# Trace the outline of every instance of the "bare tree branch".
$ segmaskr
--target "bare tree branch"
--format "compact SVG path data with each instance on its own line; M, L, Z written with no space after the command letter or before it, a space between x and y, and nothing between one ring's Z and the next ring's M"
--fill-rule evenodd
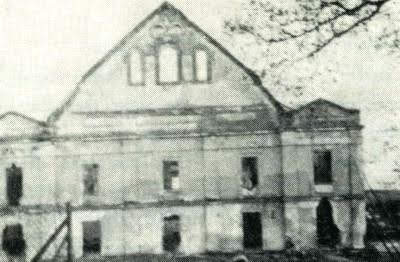
M246 11L250 14L244 19L235 19L226 21L225 26L231 34L249 34L257 40L264 44L268 45L294 43L306 53L303 57L311 57L320 52L332 43L336 39L338 39L362 26L367 26L369 22L379 15L383 14L382 7L395 0L361 0L355 4L351 1L345 0L293 0L295 4L286 8L265 0L250 0L248 9ZM257 16L264 18L261 21L254 18ZM394 42L398 45L400 42Z

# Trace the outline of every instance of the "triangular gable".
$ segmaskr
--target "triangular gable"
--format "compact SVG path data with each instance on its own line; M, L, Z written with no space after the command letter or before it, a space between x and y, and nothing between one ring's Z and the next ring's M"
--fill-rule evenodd
M318 99L291 111L287 112L288 117L291 119L291 126L294 127L306 126L311 127L311 125L322 127L337 127L356 126L360 125L359 120L359 110L355 109L347 108L327 100L323 99Z
M359 113L359 110L345 107L328 100L321 98L311 102L291 111L290 112L290 113L295 114L306 111L314 110L314 112L319 110L321 112L322 109L328 109L332 110L328 113L335 114L333 113L344 114L348 114Z
M266 88L262 86L262 82L258 75L237 59L226 49L213 38L185 16L180 10L176 8L168 2L164 2L160 7L156 9L126 35L122 39L119 43L115 46L83 75L77 86L72 93L67 99L65 103L48 117L48 121L51 122L56 121L65 110L73 103L80 91L81 85L85 83L100 67L110 60L114 53L123 48L128 44L130 38L132 37L148 24L147 23L160 13L167 9L169 9L176 13L191 27L198 33L204 36L210 44L214 46L234 63L238 66L251 78L253 82L271 102L278 110L283 110L283 105L274 98Z
M30 136L34 136L40 134L47 125L43 122L37 120L25 115L21 114L17 112L8 112L0 115L0 137L9 137Z

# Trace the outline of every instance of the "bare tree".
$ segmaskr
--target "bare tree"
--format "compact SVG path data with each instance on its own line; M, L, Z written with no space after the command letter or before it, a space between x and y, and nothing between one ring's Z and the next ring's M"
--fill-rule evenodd
M257 0L249 0L243 8L241 14L226 21L225 26L226 31L231 34L243 34L253 37L260 44L266 45L269 51L276 48L283 43L286 49L293 46L297 48L297 53L287 51L286 56L280 58L279 62L274 64L275 66L285 62L315 56L335 41L351 33L356 33L361 30L372 30L377 37L377 47L384 45L392 49L400 48L399 28L396 19L393 15L393 8L396 0L293 0L283 1ZM378 19L380 24L371 24Z
M372 43L376 48L383 48L390 52L400 54L400 4L395 0L287 0L283 1L267 0L245 0L240 10L233 16L225 20L225 32L243 49L237 53L243 56L248 62L264 79L269 86L280 86L280 93L285 92L289 95L299 97L303 95L306 86L316 79L318 75L324 76L324 83L337 81L338 77L336 73L337 64L327 61L325 50L337 44L343 43L358 34L368 38L368 44ZM325 61L316 66L309 62L322 57ZM248 49L252 50L250 58ZM344 52L344 48L339 51Z

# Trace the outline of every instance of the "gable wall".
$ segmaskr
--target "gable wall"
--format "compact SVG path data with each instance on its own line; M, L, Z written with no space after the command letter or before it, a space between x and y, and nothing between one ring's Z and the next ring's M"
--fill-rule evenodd
M99 67L79 86L80 90L72 104L57 123L61 133L72 127L82 127L86 125L86 116L76 115L77 112L94 112L127 111L132 110L137 111L153 109L213 107L232 107L258 105L262 104L269 112L268 117L270 121L277 123L276 109L267 96L255 85L249 75L218 48L209 42L207 38L191 26L181 15L167 9L154 17L142 28L127 40L123 46L115 51L109 59ZM182 81L177 84L157 84L156 77L156 65L159 46L165 43L175 43L181 52L182 60ZM213 79L209 82L199 82L193 81L193 56L195 48L200 48L207 51L209 55ZM127 57L131 50L140 50L144 57L145 75L145 85L129 85L128 80L128 72ZM161 24L166 27L170 26L178 22L182 27L183 33L174 35L168 34L160 38L152 37L152 28L156 25ZM107 125L106 130L114 127L118 129L125 123L130 126L135 125L125 118L116 116L114 119L98 117L96 121Z

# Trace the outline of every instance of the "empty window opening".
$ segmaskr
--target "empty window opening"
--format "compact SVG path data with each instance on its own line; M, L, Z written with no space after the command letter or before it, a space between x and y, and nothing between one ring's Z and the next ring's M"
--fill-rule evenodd
M261 214L258 212L247 212L242 214L243 216L243 245L245 249L262 249L263 244L262 237L262 227Z
M83 179L84 185L84 195L91 196L96 196L98 193L98 183L99 169L99 165L97 164L86 164L83 166L84 170L84 175Z
M133 50L129 55L128 68L128 75L129 83L132 85L139 84L143 84L144 80L144 74L143 61L141 53L137 50Z
M314 176L314 182L316 185L331 184L332 182L332 165L331 161L332 161L331 153L332 152L324 150L326 151L314 151L313 154Z
M13 163L10 168L6 168L7 190L7 194L8 204L11 206L19 206L20 204L20 199L22 198L23 192L23 179L22 168L18 167Z
M179 248L181 242L180 227L180 220L179 216L175 215L171 215L173 216L166 217L164 218L163 239L163 247L164 251L173 252L177 251Z
M10 255L21 255L24 253L26 245L24 238L22 225L18 224L14 225L9 225L5 227L3 231L2 246L3 250L7 252Z
M160 48L158 60L158 74L159 82L162 83L174 83L179 81L179 55L178 51L175 47L167 45L165 45Z
M196 80L199 81L205 81L209 80L209 60L207 52L204 50L196 50L195 55L195 72Z
M164 186L164 190L178 190L180 186L179 183L179 163L176 161L164 161L163 164L163 168Z
M321 199L321 200L317 208L317 241L320 246L335 247L340 241L339 229L334 222L333 218L333 214L332 207L328 199L325 197Z
M258 180L258 162L256 157L244 157L241 162L242 166L242 187L248 190L251 190L258 186L259 181Z
M84 222L82 223L83 229L83 253L86 254L96 254L101 252L101 225L100 221L87 221L89 222Z

